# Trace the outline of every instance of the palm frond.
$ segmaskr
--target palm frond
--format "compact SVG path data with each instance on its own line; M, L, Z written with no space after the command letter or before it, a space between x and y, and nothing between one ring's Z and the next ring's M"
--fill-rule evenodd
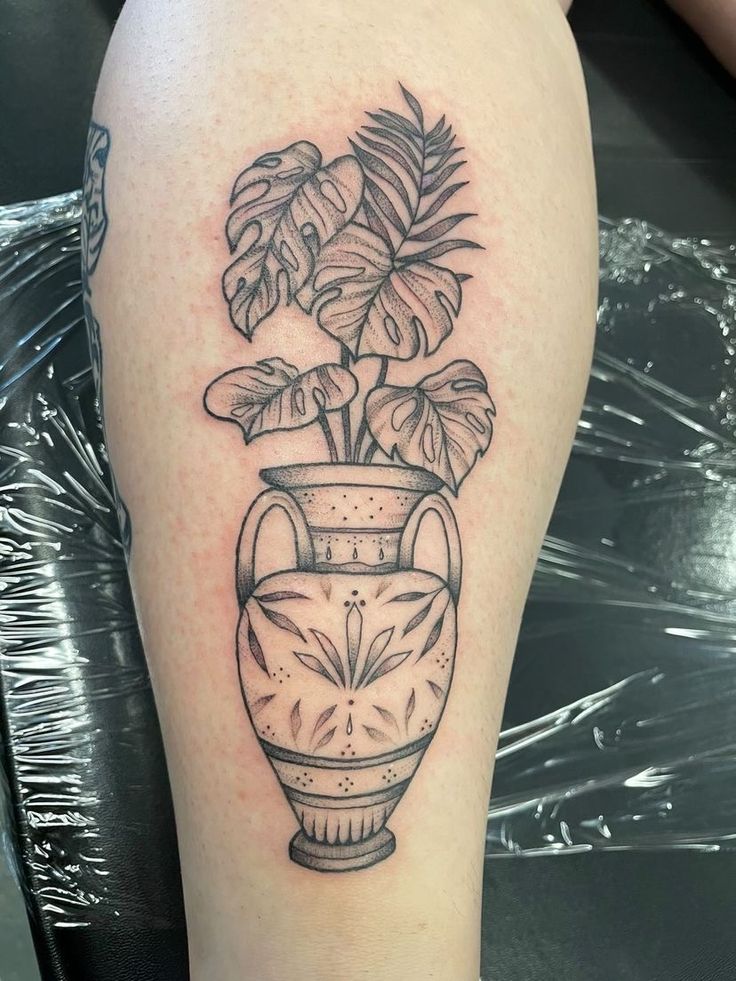
M417 223L422 223L435 215L452 196L469 183L468 181L463 181L451 185L443 190L441 194L437 195L424 211L417 215Z
M403 253L398 261L399 266L407 265L413 262L424 261L429 261L439 257L452 251L468 248L471 249L482 249L483 247L472 241L464 239L448 239L436 243L430 247L419 252L407 253Z
M428 131L420 102L401 84L401 91L409 111L407 116L385 108L367 114L372 124L363 126L350 143L354 154L364 170L365 184L363 211L367 225L386 242L397 265L404 265L409 261L426 261L460 248L481 248L478 244L466 239L452 239L447 237L458 224L475 215L468 212L448 213L447 207L449 200L469 182L463 181L449 183L451 178L467 161L457 158L464 148L456 144L456 136L443 115Z
M474 217L476 213L461 213L449 216L434 223L421 231L407 237L407 241L415 241L420 242L433 241L441 238L459 223L470 217Z

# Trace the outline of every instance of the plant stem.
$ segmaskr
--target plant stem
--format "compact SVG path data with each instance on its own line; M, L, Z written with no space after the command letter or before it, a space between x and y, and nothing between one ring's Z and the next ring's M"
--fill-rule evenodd
M352 450L350 408L349 404L343 407L341 411L343 434L345 462L352 462ZM345 368L349 369L350 363L350 349L346 346L341 344L341 365Z
M321 410L318 415L318 421L322 429L329 452L331 462L338 462L338 452L334 437L325 412Z
M368 429L368 421L366 407L367 394L363 404L363 414L354 445L353 459L359 461L363 442ZM376 382L373 388L381 387L385 383L388 367L388 356L380 356L380 366Z
M373 457L379 448L378 443L374 440L372 440L364 457L364 461L363 462L367 464L371 462Z

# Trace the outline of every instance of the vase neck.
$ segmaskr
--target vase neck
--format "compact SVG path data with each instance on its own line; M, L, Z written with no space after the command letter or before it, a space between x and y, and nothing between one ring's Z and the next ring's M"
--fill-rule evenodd
M387 571L397 569L399 545L402 533L411 512L426 493L424 489L334 483L330 484L288 488L288 492L303 513L312 539L315 568L320 571L364 572L368 570Z

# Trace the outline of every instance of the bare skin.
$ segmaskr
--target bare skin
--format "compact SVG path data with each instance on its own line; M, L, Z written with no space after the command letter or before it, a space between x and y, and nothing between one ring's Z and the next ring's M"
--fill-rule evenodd
M101 330L106 428L116 476L132 521L131 574L165 739L177 815L193 978L199 979L475 981L478 971L484 831L493 755L522 606L569 450L587 378L595 317L597 257L595 202L585 95L573 42L557 2L464 3L449 9L435 3L348 5L332 0L306 0L296 8L280 3L128 0L115 33L100 82L93 118L110 136L96 163L104 170L106 233L89 280L89 297ZM325 163L352 154L347 140L378 106L418 119L399 82L420 101L430 126L445 113L466 152L455 212L474 214L455 234L481 244L432 259L462 278L462 301L434 352L389 358L390 385L408 387L458 361L480 372L459 388L480 407L469 468L456 499L438 454L427 453L422 465L444 482L437 492L457 519L463 556L454 675L441 722L389 823L397 850L369 867L336 876L289 859L288 844L299 828L258 730L248 685L271 682L258 659L300 670L346 699L340 676L326 681L323 672L352 672L354 700L374 681L351 623L345 666L314 668L319 649L300 620L301 600L283 595L311 590L311 572L259 592L263 574L293 568L290 528L264 529L253 579L234 584L234 551L245 513L264 488L259 469L326 458L325 433L317 417L302 428L254 436L246 447L220 389L203 411L203 393L222 374L276 356L300 373L324 362L360 374L361 348L340 362L334 338L299 301L276 304L247 340L230 304L249 273L222 289L222 277L234 258L223 235L235 179L265 155L303 140L318 147ZM427 579L418 552L413 561L426 586L402 587L397 606L422 589L441 598L447 612L433 642L453 635L456 588L435 514L422 533L427 551L439 553L439 580ZM234 643L242 602L255 595L254 629L278 639L254 645L241 617L241 650L249 657L242 699ZM306 694L290 712L291 737L301 747L308 722L320 743L334 725L308 715ZM381 434L386 394L371 423L378 461L392 450ZM389 700L399 695L399 668L375 680ZM262 611L282 601L299 634ZM399 721L424 739L414 700ZM345 434L343 408L328 405L332 432ZM344 607L325 600L314 608L337 623ZM401 465L416 461L409 440L397 443ZM371 614L357 595L351 602L366 624ZM430 337L443 317L437 309L425 322ZM347 164L356 196L364 185Z

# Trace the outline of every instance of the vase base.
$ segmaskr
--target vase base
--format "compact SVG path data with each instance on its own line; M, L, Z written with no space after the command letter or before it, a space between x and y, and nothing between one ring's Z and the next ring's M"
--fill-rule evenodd
M380 862L391 855L395 849L395 837L389 829L384 827L374 836L354 844L332 844L310 840L301 829L290 842L289 853L291 860L308 869L326 872L342 872L359 870Z

